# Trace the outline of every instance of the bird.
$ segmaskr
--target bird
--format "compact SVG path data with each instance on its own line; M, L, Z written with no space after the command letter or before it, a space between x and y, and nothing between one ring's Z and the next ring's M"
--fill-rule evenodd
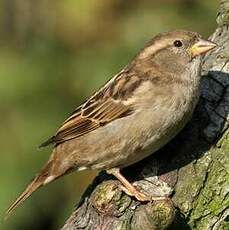
M165 145L179 133L190 119L199 98L201 74L201 56L216 47L215 43L202 39L198 33L184 30L174 30L176 31L163 32L153 37L121 71L113 77L83 103L77 107L73 113L64 121L55 134L39 147L45 147L53 144L53 150L48 160L38 174L33 178L31 182L6 212L7 217L33 193L41 187L69 173L88 169L97 170L104 170L118 179L121 183L123 191L141 202L160 199L160 197L152 197L140 191L129 182L122 174L120 170L141 160L154 153Z

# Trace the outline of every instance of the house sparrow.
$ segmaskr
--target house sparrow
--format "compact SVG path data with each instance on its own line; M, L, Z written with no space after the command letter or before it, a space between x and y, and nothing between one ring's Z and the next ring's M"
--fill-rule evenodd
M10 207L6 213L8 215L37 189L72 171L80 171L86 169L93 169L104 170L113 175L122 182L123 190L140 201L144 201L160 199L160 197L151 197L139 191L120 173L120 169L139 161L160 149L174 137L185 125L191 117L199 96L201 55L214 48L217 44L201 39L197 33L186 31L173 31L159 34L147 43L144 47L126 67L109 81L98 91L84 103L78 107L70 117L64 122L55 135L41 145L41 148L54 143L54 149L48 161L24 191Z

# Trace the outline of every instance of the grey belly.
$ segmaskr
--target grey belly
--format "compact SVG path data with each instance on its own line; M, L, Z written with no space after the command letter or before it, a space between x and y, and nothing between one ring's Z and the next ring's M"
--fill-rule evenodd
M151 113L144 110L144 113L140 113L117 120L86 135L76 139L71 140L60 146L64 149L65 158L66 160L66 155L69 155L68 159L71 159L71 162L75 162L75 165L83 168L100 169L107 169L115 167L125 167L139 161L158 150L171 140L184 126L189 119L190 115L181 111L178 115L180 117L176 123L170 124L171 115L168 111L164 113Z
M163 124L160 125L160 121L156 125L161 126L153 129L142 129L142 127L134 127L134 132L131 128L122 130L127 132L126 134L120 135L120 139L111 146L108 145L104 150L104 152L100 152L104 157L98 159L98 161L93 163L92 168L98 169L103 168L108 168L117 167L121 168L126 167L139 161L152 154L161 148L165 145L183 128L187 121L182 121L182 122L171 127L163 127Z

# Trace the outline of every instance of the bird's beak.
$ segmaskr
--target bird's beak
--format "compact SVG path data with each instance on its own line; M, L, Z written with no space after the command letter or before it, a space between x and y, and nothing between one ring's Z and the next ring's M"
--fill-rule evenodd
M189 51L192 57L195 57L199 55L204 54L209 51L216 47L217 45L214 43L213 42L201 39L199 39L193 46L189 48Z

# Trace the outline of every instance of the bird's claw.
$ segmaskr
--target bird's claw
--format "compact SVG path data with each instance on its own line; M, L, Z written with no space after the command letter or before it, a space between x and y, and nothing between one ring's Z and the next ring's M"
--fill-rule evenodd
M132 197L135 197L138 201L145 202L149 202L163 200L167 199L167 197L159 197L159 196L157 197L151 196L142 192L138 191L135 187L133 190L128 190L126 187L122 186L121 185L121 190L128 195Z

